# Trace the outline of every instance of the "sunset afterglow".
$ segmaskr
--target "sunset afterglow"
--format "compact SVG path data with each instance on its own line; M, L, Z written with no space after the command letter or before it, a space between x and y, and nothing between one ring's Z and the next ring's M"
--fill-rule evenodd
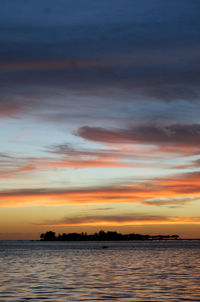
M101 230L148 234L178 234L184 238L200 238L200 112L199 63L200 43L199 34L200 26L199 15L200 3L196 1L144 1L113 1L84 1L76 0L70 3L70 9L68 1L13 1L3 1L0 12L1 25L0 44L0 132L1 138L0 161L0 239L38 239L41 232L51 230L57 232L91 232Z

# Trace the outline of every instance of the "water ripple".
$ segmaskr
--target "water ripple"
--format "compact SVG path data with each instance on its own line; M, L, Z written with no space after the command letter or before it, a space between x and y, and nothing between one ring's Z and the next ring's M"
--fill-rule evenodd
M13 242L0 242L0 281L1 287L0 302L9 302L18 301L23 302L32 301L60 302L69 301L134 301L141 302L150 301L159 302L196 301L200 300L199 282L200 280L200 242L159 242L109 243L109 248L105 250L101 250L102 243L97 242L71 243Z

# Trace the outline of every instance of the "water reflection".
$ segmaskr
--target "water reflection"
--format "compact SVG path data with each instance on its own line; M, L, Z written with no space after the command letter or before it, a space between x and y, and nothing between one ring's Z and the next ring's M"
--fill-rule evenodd
M0 244L0 277L1 289L0 302L15 301L54 301L58 302L71 301L171 301L200 301L199 285L200 275L200 244L188 242L172 243L131 243L127 246L122 243L115 243L109 244L109 249L102 249L102 243L84 243L84 245L71 244L67 243L63 244L50 244L46 245L39 242L25 243Z

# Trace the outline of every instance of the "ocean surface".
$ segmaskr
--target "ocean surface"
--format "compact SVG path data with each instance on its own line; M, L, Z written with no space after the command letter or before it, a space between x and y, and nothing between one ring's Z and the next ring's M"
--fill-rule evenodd
M57 242L21 241L0 241L0 302L33 301L59 302L68 301L143 301L165 302L172 301L200 301L200 241L186 241L181 241L105 242ZM105 244L109 248L102 248Z

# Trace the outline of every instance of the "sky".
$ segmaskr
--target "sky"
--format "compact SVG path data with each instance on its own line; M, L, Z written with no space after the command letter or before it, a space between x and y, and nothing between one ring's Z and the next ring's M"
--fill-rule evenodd
M0 190L0 239L39 239L39 234L52 229L55 233L82 232L92 233L102 229L106 231L111 230L123 233L159 234L178 234L183 238L200 238L200 38L199 0L103 0L99 1L83 0L0 0Z

